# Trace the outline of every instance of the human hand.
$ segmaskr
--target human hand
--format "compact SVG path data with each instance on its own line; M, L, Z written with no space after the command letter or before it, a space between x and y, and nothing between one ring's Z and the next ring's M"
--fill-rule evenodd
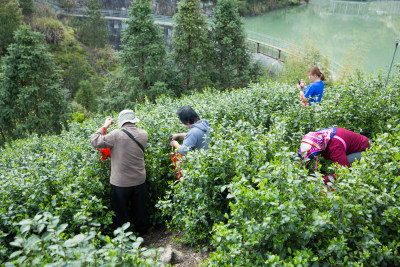
M171 140L175 140L179 138L185 138L186 134L187 133L177 133L179 134L174 134L170 136Z
M302 90L305 86L305 82L302 78L300 81L300 86Z
M175 140L179 138L184 138L183 134L179 133L177 134L175 134L171 135L171 140Z
M172 140L170 143L170 146L176 148L180 145L179 144L176 140Z
M114 122L112 118L107 118L105 121L104 125L102 126L105 127L107 129L110 125L114 124Z

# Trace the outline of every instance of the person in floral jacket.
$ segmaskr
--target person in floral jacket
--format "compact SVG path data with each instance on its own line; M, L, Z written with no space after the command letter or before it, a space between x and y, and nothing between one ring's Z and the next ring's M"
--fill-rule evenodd
M299 150L298 155L301 159L303 164L308 165L314 157L318 163L318 155L322 155L326 159L331 160L339 165L349 167L357 159L361 159L362 154L366 149L370 147L370 141L367 137L343 128L335 127L314 132L310 132L303 137ZM335 174L324 176L324 183L332 182L330 176L334 181L336 178Z

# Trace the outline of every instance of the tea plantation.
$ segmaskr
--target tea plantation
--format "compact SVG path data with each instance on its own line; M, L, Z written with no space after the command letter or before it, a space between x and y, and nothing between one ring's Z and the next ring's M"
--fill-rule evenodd
M400 78L396 78L388 88L382 89L382 78L359 76L344 85L326 88L321 104L303 109L295 85L272 83L252 85L248 88L223 93L210 90L178 99L160 97L155 104L146 103L137 107L136 114L141 120L139 126L149 132L149 146L146 152L146 165L150 196L150 213L153 224L166 223L171 230L184 232L182 241L189 244L213 247L210 260L206 264L213 266L394 266L400 265L400 116ZM109 160L101 162L98 153L89 143L90 135L104 123L105 115L81 123L70 123L69 130L57 135L16 141L1 149L0 160L0 263L9 266L50 266L85 265L94 266L117 265L160 265L157 255L158 251L140 247L143 238L136 238L128 229L110 232L111 215L109 199ZM331 126L342 127L363 134L373 140L373 144L360 161L354 164L351 171L323 160L318 171L304 169L299 164L297 152L302 136L306 133ZM186 130L175 114L181 105L191 105L203 119L210 120L212 138L209 151L197 151L185 157L183 165L183 180L176 183L170 164L169 135ZM333 192L326 193L320 177L334 171L340 175Z

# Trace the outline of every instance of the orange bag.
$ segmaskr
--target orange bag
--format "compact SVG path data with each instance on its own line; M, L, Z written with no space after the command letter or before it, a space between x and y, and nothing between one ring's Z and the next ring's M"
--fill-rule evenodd
M182 156L179 152L175 151L175 153L170 156L172 163L172 168L175 172L176 174L176 178L179 182L182 176L181 172L182 160Z

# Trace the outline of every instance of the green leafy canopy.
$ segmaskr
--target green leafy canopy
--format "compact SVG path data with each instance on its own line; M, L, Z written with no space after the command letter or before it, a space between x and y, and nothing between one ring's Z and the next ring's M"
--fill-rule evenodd
M24 137L30 133L36 133L40 135L61 131L63 123L67 121L68 105L66 101L66 92L62 89L61 84L60 68L55 63L53 56L48 52L43 35L37 32L33 32L29 26L21 26L15 33L15 43L9 46L8 53L4 58L3 73L0 86L0 123L7 126L2 131L4 140Z

